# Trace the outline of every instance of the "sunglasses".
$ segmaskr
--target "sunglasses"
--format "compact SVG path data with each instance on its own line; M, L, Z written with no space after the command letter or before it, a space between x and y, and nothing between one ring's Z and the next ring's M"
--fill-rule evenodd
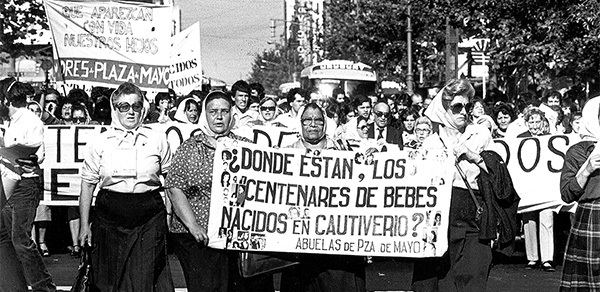
M262 106L259 108L263 111L275 111L276 107L274 106Z
M467 113L472 109L473 104L471 103L465 103L467 104L460 103L456 103L451 105L450 104L450 108L454 114L457 114L461 112L464 108Z
M359 127L358 128L363 131L367 131L368 129L368 125L364 125Z
M316 119L306 118L301 120L303 125L305 126L309 126L312 122L313 123L318 126L323 126L325 121L323 121L325 120L320 118Z
M119 112L124 113L129 112L130 109L133 109L134 112L141 112L142 108L143 108L143 104L139 102L134 104L126 103L127 102L123 102L116 105L114 106L117 108Z
M377 116L375 117L382 118L380 117L388 118L390 116L390 112L375 112L373 113Z
M84 117L75 117L77 118L73 118L73 122L74 121L78 123L82 123L86 122L86 118Z

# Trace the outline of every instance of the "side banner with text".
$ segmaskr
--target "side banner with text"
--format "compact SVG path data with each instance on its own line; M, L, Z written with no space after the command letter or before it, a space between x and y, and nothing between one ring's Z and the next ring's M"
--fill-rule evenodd
M519 206L519 212L525 212L534 211L566 204L561 200L560 189L560 176L563 166L564 158L569 147L575 144L581 140L578 135L554 135L550 136L542 136L526 138L499 139L495 140L497 151L503 158L507 164L515 188L521 199Z
M358 157L364 153L329 150L283 149L267 148L252 144L228 139L218 142L215 157L208 234L211 239L209 245L214 248L239 250L407 257L425 257L440 256L447 250L447 232L453 162L444 150L423 152L413 151L379 152L364 160Z
M57 80L66 81L73 84L114 87L124 82L132 82L144 89L166 88L169 77L169 68L171 36L171 20L172 6L167 6L128 2L89 2L45 0L45 9L53 37L53 48L56 61Z

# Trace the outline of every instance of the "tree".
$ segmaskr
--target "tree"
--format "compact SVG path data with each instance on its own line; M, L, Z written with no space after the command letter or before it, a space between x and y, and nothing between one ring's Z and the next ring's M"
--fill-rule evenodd
M257 82L263 85L267 94L277 94L280 84L294 81L299 73L302 69L302 66L298 60L298 55L296 51L290 48L286 48L278 43L274 49L266 50L261 54L256 55L252 66L252 70L250 74L249 83Z
M519 77L528 76L532 78L536 84L543 88L549 87L552 80L564 76L572 77L576 83L596 81L600 66L600 3L596 1L585 0L563 1L545 1L539 0L517 1L475 1L460 1L462 6L457 12L458 17L464 19L464 32L471 34L478 34L492 40L490 49L491 61L491 68L504 82L515 76Z
M600 4L594 0L557 1L553 0L476 0L454 1L443 0L415 1L406 0L399 5L397 1L387 0L359 1L331 0L325 8L326 18L322 45L327 59L340 58L363 62L372 65L378 72L381 79L395 79L402 82L406 76L407 61L406 54L406 7L410 4L413 35L413 59L415 65L420 59L423 64L425 79L441 79L445 65L444 55L446 20L459 31L459 36L464 38L471 37L489 38L491 42L489 54L491 58L490 72L496 75L499 82L505 84L512 80L528 77L541 87L549 87L551 80L567 75L577 82L597 82L600 65Z
M325 14L323 44L326 59L344 59L363 62L372 66L377 72L380 79L401 81L405 79L408 67L406 30L407 26L407 6L411 4L411 15L413 39L413 60L421 60L423 67L425 78L439 80L444 70L444 47L445 19L444 12L448 7L446 2L440 1L405 1L401 4L396 1L390 0L356 1L332 0L325 8Z
M14 0L8 1L4 0L0 0L0 41L1 45L0 50L5 56L0 61L5 62L20 55L30 53L26 45L21 42L17 42L17 40L23 40L38 33L38 30L49 28L46 18L45 12L43 8L43 2L40 0Z

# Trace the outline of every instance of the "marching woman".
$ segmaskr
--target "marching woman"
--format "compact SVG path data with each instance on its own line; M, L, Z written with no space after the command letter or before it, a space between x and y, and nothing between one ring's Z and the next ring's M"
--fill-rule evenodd
M470 102L474 95L475 90L467 79L451 79L438 94L427 109L424 114L439 126L439 132L424 139L422 147L426 149L446 148L450 155L454 155L457 167L452 184L451 200L449 213L448 250L442 259L449 263L449 270L440 272L439 291L485 291L489 272L491 267L492 253L490 241L479 240L478 207L483 200L477 183L477 179L481 172L487 170L485 162L480 153L485 150L493 150L493 144L490 132L486 127L470 123L468 117ZM435 269L426 265L427 261L415 262L414 277L424 277L424 272L433 273ZM428 283L434 286L425 289L437 290L438 282L434 280Z
M201 132L185 141L178 148L173 160L173 167L167 176L166 183L175 213L171 231L175 252L181 264L189 291L251 291L273 291L273 276L255 277L240 280L235 263L237 253L224 250L209 248L207 232L211 199L222 199L222 194L212 195L212 184L213 166L217 140L223 137L249 142L249 140L234 134L231 131L235 123L232 113L233 100L222 91L212 91L206 97L200 114L199 125Z
M150 107L142 92L136 85L127 82L120 85L110 98L112 113L112 127L92 141L84 154L80 202L81 229L80 234L80 244L87 244L92 247L93 283L102 291L174 291L174 289L166 254L167 212L159 191L161 187L159 176L166 174L171 164L171 152L165 135L141 125ZM94 190L98 185L99 191L96 200L93 218L90 221L90 207Z
M561 195L564 202L569 203L577 201L578 204L567 243L560 291L597 291L600 287L600 263L598 259L600 255L600 204L600 150L597 143L600 138L600 98L596 97L588 101L583 109L579 134L583 140L569 148L566 154L560 182Z

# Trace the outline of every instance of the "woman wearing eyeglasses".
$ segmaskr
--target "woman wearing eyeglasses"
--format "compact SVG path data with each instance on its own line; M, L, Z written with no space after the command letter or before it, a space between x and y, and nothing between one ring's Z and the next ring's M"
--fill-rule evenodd
M257 125L269 125L281 127L284 125L274 120L280 115L279 109L275 100L273 97L269 97L267 96L260 100L258 109L259 115L257 119L248 123L250 126Z
M437 290L438 282L434 274L441 279L438 285L442 288L452 287L454 291L485 291L492 258L490 240L479 240L479 226L477 220L477 206L482 200L477 182L477 178L481 172L487 170L485 162L480 153L485 150L494 150L493 143L490 132L483 126L470 123L468 117L471 100L476 92L467 79L451 79L437 95L424 113L432 122L438 124L438 132L426 138L423 143L422 148L427 149L436 149L443 148L447 149L450 155L454 154L457 166L452 184L451 202L449 212L448 251L441 259L448 264L449 270L436 270L432 267L441 267L439 259L416 261L414 275L422 279L414 279L416 291L431 290L431 286L424 289L423 286L432 285Z
M363 257L351 256L308 254L298 255L300 264L285 269L282 274L281 287L281 292L296 291L333 291L356 292L365 291L365 265ZM316 103L312 102L305 106L304 110L299 113L301 124L301 136L299 140L289 147L307 149L313 152L325 149L346 150L345 146L337 140L333 140L326 135L326 123L324 110Z
M83 155L84 159L81 175L80 215L81 219L80 244L92 246L93 283L103 291L174 291L173 284L166 255L167 212L159 191L161 187L160 177L167 173L171 165L171 152L165 135L142 125L149 108L149 104L138 87L130 83L122 83L110 98L112 113L112 127L92 141ZM99 190L95 203L94 216L90 220L90 207L94 191L98 185Z

